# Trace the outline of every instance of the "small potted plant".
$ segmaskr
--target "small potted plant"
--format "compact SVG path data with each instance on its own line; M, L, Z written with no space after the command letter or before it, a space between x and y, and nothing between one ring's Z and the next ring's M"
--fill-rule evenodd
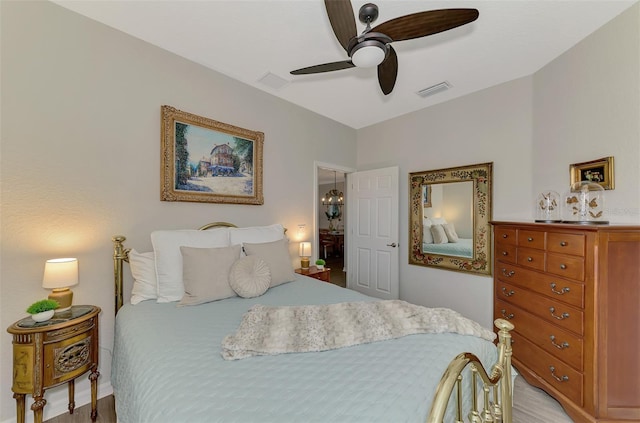
M324 270L324 267L326 263L325 260L321 259L317 259L315 263L318 270Z
M45 299L36 302L27 308L27 313L31 314L32 319L37 322L43 322L49 320L54 314L54 310L59 307L59 303L54 300Z

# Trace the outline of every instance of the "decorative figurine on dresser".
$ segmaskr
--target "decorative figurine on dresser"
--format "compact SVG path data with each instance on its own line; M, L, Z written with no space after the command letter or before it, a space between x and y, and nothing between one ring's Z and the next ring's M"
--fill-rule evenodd
M640 422L640 226L591 224L491 222L494 227L494 316L510 320L515 326L513 337L513 365L530 384L542 388L560 402L569 416L577 422Z
M91 385L91 418L94 422L97 417L97 392L99 339L98 322L99 307L88 305L71 306L69 310L56 313L52 319L39 322L30 317L19 320L6 330L13 335L13 383L12 388L17 407L17 423L25 423L25 398L27 394L32 394L34 401L30 409L34 412L34 423L43 423L43 409L46 404L44 397L45 390L64 383L68 383L69 411L72 415L75 407L74 396L74 380L88 372Z

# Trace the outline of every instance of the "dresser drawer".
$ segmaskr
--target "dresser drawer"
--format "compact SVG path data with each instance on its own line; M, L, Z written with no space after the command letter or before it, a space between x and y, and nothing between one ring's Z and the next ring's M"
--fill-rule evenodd
M505 316L514 316L508 320L516 326L516 331L526 338L546 351L579 371L583 371L583 342L582 338L571 333L563 330L552 324L541 320L537 317L511 304L498 300L496 302L496 318L502 317L502 310L505 310Z
M543 271L545 268L545 252L542 250L538 250L527 248L518 247L517 252L517 263L522 266L534 269Z
M517 245L517 233L516 229L497 227L495 230L495 238L496 242L498 242L502 244L513 245L513 246Z
M505 283L501 281L497 281L496 286L496 297L502 300L515 305L524 310L540 317L556 325L569 330L579 335L583 335L583 311L568 305L561 303L519 287Z
M542 250L545 249L545 232L540 231L518 230L518 246L521 247L533 248Z
M515 359L530 369L556 389L582 408L583 404L583 394L582 390L583 382L583 375L553 356L542 350L522 336L517 333L512 333L513 345L513 354Z
M580 281L584 281L585 274L584 265L584 259L580 257L548 253L546 259L546 268L547 272L567 278Z
M501 261L496 264L495 274L497 279L518 286L540 293L556 300L570 304L580 308L584 308L584 285L580 283L566 280L558 277L530 270Z
M580 256L585 256L585 250L586 240L584 235L578 234L557 233L551 232L547 234L547 251L550 252Z
M508 262L513 263L517 263L516 250L517 250L515 245L506 244L502 243L498 243L495 248L496 254L496 258Z

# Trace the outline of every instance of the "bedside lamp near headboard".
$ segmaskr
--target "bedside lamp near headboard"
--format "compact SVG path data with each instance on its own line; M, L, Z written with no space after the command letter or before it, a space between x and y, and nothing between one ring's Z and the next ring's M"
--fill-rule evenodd
M73 298L73 292L68 288L78 284L78 262L76 258L61 258L48 260L45 265L42 287L46 289L53 289L48 298L57 301L60 305L56 312L62 312L70 309Z

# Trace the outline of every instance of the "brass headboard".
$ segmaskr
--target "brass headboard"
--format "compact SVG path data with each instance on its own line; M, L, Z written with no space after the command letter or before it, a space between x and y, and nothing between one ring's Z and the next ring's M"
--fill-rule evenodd
M125 248L123 244L126 239L126 237L119 235L111 237L114 244L114 251L113 256L114 266L115 300L115 315L123 305L123 262L129 262L129 254L130 248ZM202 226L197 230L206 230L221 227L237 227L236 225L226 222L214 222Z

